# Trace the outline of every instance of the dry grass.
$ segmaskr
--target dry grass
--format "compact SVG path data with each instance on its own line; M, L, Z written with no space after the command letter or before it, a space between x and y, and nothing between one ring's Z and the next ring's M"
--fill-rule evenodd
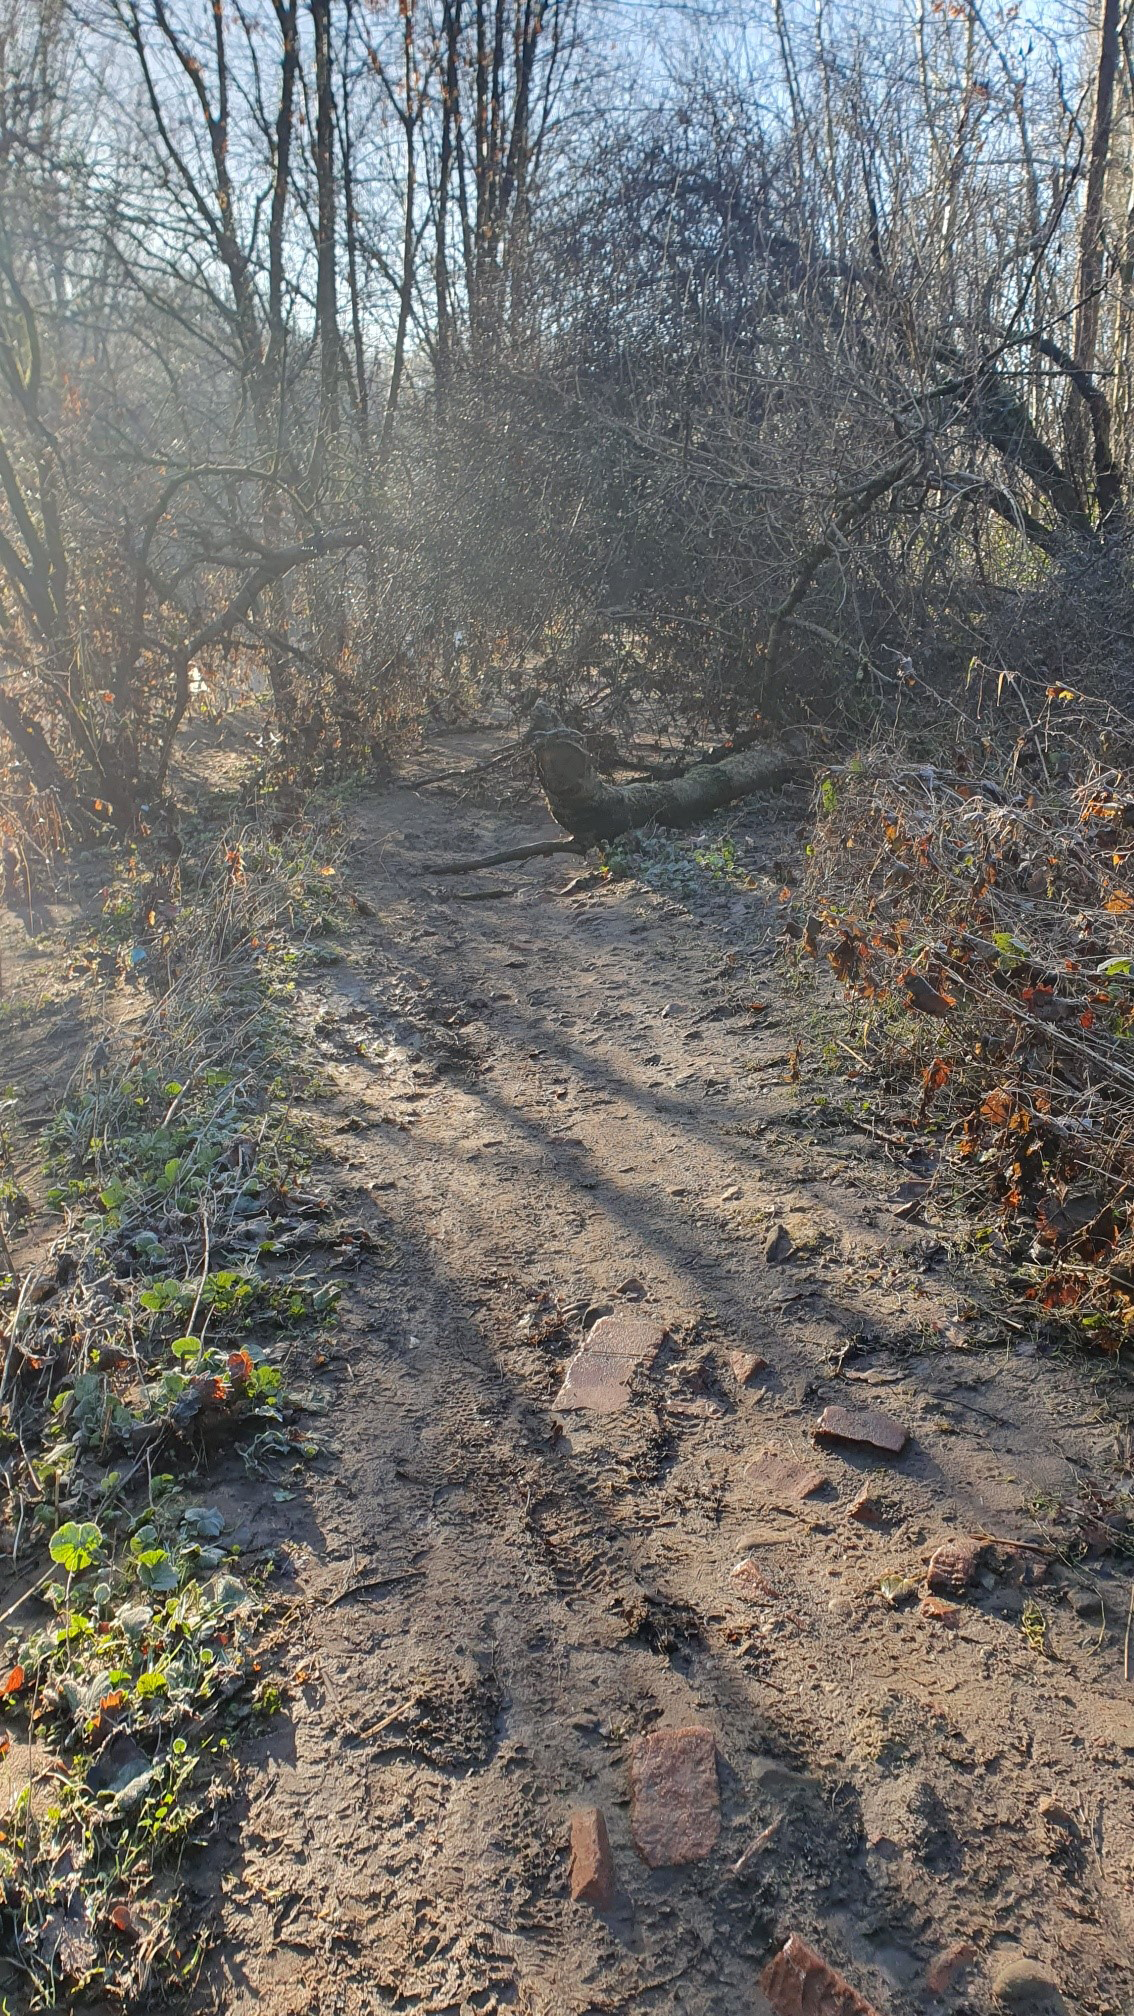
M910 762L908 736L878 745L823 779L800 909L790 925L804 956L825 957L862 1014L851 1052L858 1080L884 1087L892 1115L937 1133L942 1157L924 1201L951 1191L983 1229L1006 1267L1021 1314L1059 1321L1108 1352L1119 1353L1134 1334L1134 731L1113 709L1090 704L1064 688L1029 692L1015 679L990 692L974 688L972 712L938 710L932 733L933 761Z

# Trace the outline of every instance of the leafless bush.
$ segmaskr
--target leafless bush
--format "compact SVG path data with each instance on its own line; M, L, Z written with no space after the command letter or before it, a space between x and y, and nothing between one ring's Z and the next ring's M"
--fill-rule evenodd
M957 682L972 658L1123 689L1134 628L1126 524L1131 415L1130 92L1121 23L1108 3L1093 43L965 7L889 16L885 35L847 10L776 11L764 49L740 59L721 21L673 60L649 118L624 104L597 34L587 48L573 0L411 0L395 17L342 0L285 0L236 10L192 0L39 0L0 19L0 652L0 726L16 762L12 796L50 793L69 816L132 825L165 786L173 741L195 694L230 656L260 667L274 703L282 763L295 771L364 765L429 706L462 707L488 688L523 708L539 690L619 721L647 704L691 732L764 712L868 713L903 653L939 685Z

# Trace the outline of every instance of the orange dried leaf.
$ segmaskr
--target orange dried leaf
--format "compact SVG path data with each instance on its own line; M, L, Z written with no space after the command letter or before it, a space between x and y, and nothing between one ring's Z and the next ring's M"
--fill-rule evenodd
M25 1687L27 1677L24 1667L20 1665L14 1665L9 1671L0 1688L0 1695L6 1698L18 1693Z

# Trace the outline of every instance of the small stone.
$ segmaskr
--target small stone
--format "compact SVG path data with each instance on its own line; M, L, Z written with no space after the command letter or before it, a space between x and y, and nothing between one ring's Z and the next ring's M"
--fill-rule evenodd
M991 1984L992 1997L1012 2016L1067 2016L1067 2006L1054 1977L1039 1963L1028 1960L1015 1960L1002 1967Z
M790 1508L802 1503L827 1485L829 1479L821 1470L788 1457L773 1448L766 1448L749 1467L748 1475L762 1501L768 1505Z
M590 1903L600 1910L608 1910L613 1904L618 1891L607 1827L603 1813L597 1806L576 1809L571 1815L571 1854L569 1878L572 1900Z
M901 1453L908 1439L907 1432L900 1424L879 1410L851 1410L836 1405L825 1409L814 1431L817 1440L843 1442L893 1455Z
M976 1956L976 1947L969 1941L960 1941L936 1955L926 1972L925 1987L930 1994L939 1995L946 1993L953 1983L972 1963Z
M738 1184L732 1184L721 1193L721 1203L727 1203L737 1201L741 1198L742 1194L741 1186Z
M957 1606L935 1596L928 1595L921 1600L920 1615L928 1620L939 1622L951 1628L956 1628L960 1620L961 1613Z
M761 1604L773 1603L780 1600L780 1593L750 1557L738 1562L731 1572L732 1586L745 1600Z
M767 1264L780 1264L791 1258L796 1250L790 1234L782 1223L778 1223L772 1229L765 1244L764 1257Z
M884 1516L880 1501L868 1491L863 1491L848 1508L847 1517L871 1525L881 1524Z
M768 1361L762 1355L753 1352L737 1351L729 1354L729 1364L739 1386L746 1386L757 1372L767 1369Z
M647 1291L644 1283L638 1277L631 1277L622 1282L615 1292L622 1298L637 1301L644 1299Z
M970 1587L977 1578L984 1553L984 1544L974 1537L951 1537L939 1545L931 1556L926 1577L927 1587L934 1593L946 1595L960 1595Z
M635 1845L650 1868L674 1866L704 1859L712 1852L721 1829L715 1738L709 1728L695 1726L671 1730L660 1730L634 1740L630 1753L631 1824Z
M562 1408L580 1408L605 1415L622 1410L628 1398L631 1379L636 1370L649 1368L664 1340L667 1332L654 1321L643 1316L620 1314L601 1317L590 1329L578 1353L569 1363L555 1406Z
M765 1968L760 1978L760 1987L777 2016L877 2016L877 2012L851 1985L842 1974L833 1968L794 1932Z

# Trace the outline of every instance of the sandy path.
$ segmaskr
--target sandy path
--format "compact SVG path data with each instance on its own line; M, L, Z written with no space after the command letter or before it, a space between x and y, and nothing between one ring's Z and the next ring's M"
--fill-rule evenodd
M932 1231L893 1215L904 1170L860 1134L825 1125L786 1082L785 1060L807 1019L772 965L773 860L793 843L780 806L751 804L737 839L757 886L677 901L626 882L559 894L578 869L557 860L478 878L516 895L462 902L416 871L433 849L503 845L534 830L395 791L360 806L348 876L370 907L348 959L303 985L300 1006L322 1055L324 1092L309 1108L334 1160L340 1215L374 1242L347 1283L339 1345L325 1372L324 1460L295 1500L268 1503L253 1539L286 1547L296 1580L284 1669L293 1676L290 1715L264 1741L229 1818L218 2005L235 2015L422 2010L747 2012L763 1960L789 1929L810 1936L884 2012L991 2007L989 1982L1015 1953L1045 1961L1084 2016L1127 2008L1134 1983L1134 1690L1122 1681L1126 1581L1089 1563L1110 1621L1090 1614L1090 1588L1056 1570L1034 1589L1019 1578L1039 1556L1004 1557L952 1627L880 1598L882 1576L923 1573L925 1554L950 1532L1043 1539L1042 1513L1080 1500L1086 1478L1113 1487L1121 1434L1084 1367L947 1346L957 1302ZM723 1831L707 1861L650 1872L630 1842L627 1754L636 1733L706 1723L717 1737ZM617 1416L555 1412L555 1395L593 1303L650 1315L669 1333L651 1374ZM912 1437L897 1461L824 1452L825 1491L785 1511L771 1504L752 1463L766 1447L814 1462L813 1423L833 1403L882 1406ZM580 1802L605 1808L625 1901L607 1920L566 1894L568 1814ZM931 1956L964 1939L978 1956L941 2003L923 1985ZM745 1601L730 1572L751 1555L776 1595ZM1043 1610L1048 1655L1032 1650L1020 1625L1028 1604ZM739 1387L729 1354L763 1354L769 1369ZM877 1527L847 1517L865 1483L880 1500ZM778 1817L776 1834L739 1879L730 1865ZM780 1222L797 1250L776 1264L764 1252Z

